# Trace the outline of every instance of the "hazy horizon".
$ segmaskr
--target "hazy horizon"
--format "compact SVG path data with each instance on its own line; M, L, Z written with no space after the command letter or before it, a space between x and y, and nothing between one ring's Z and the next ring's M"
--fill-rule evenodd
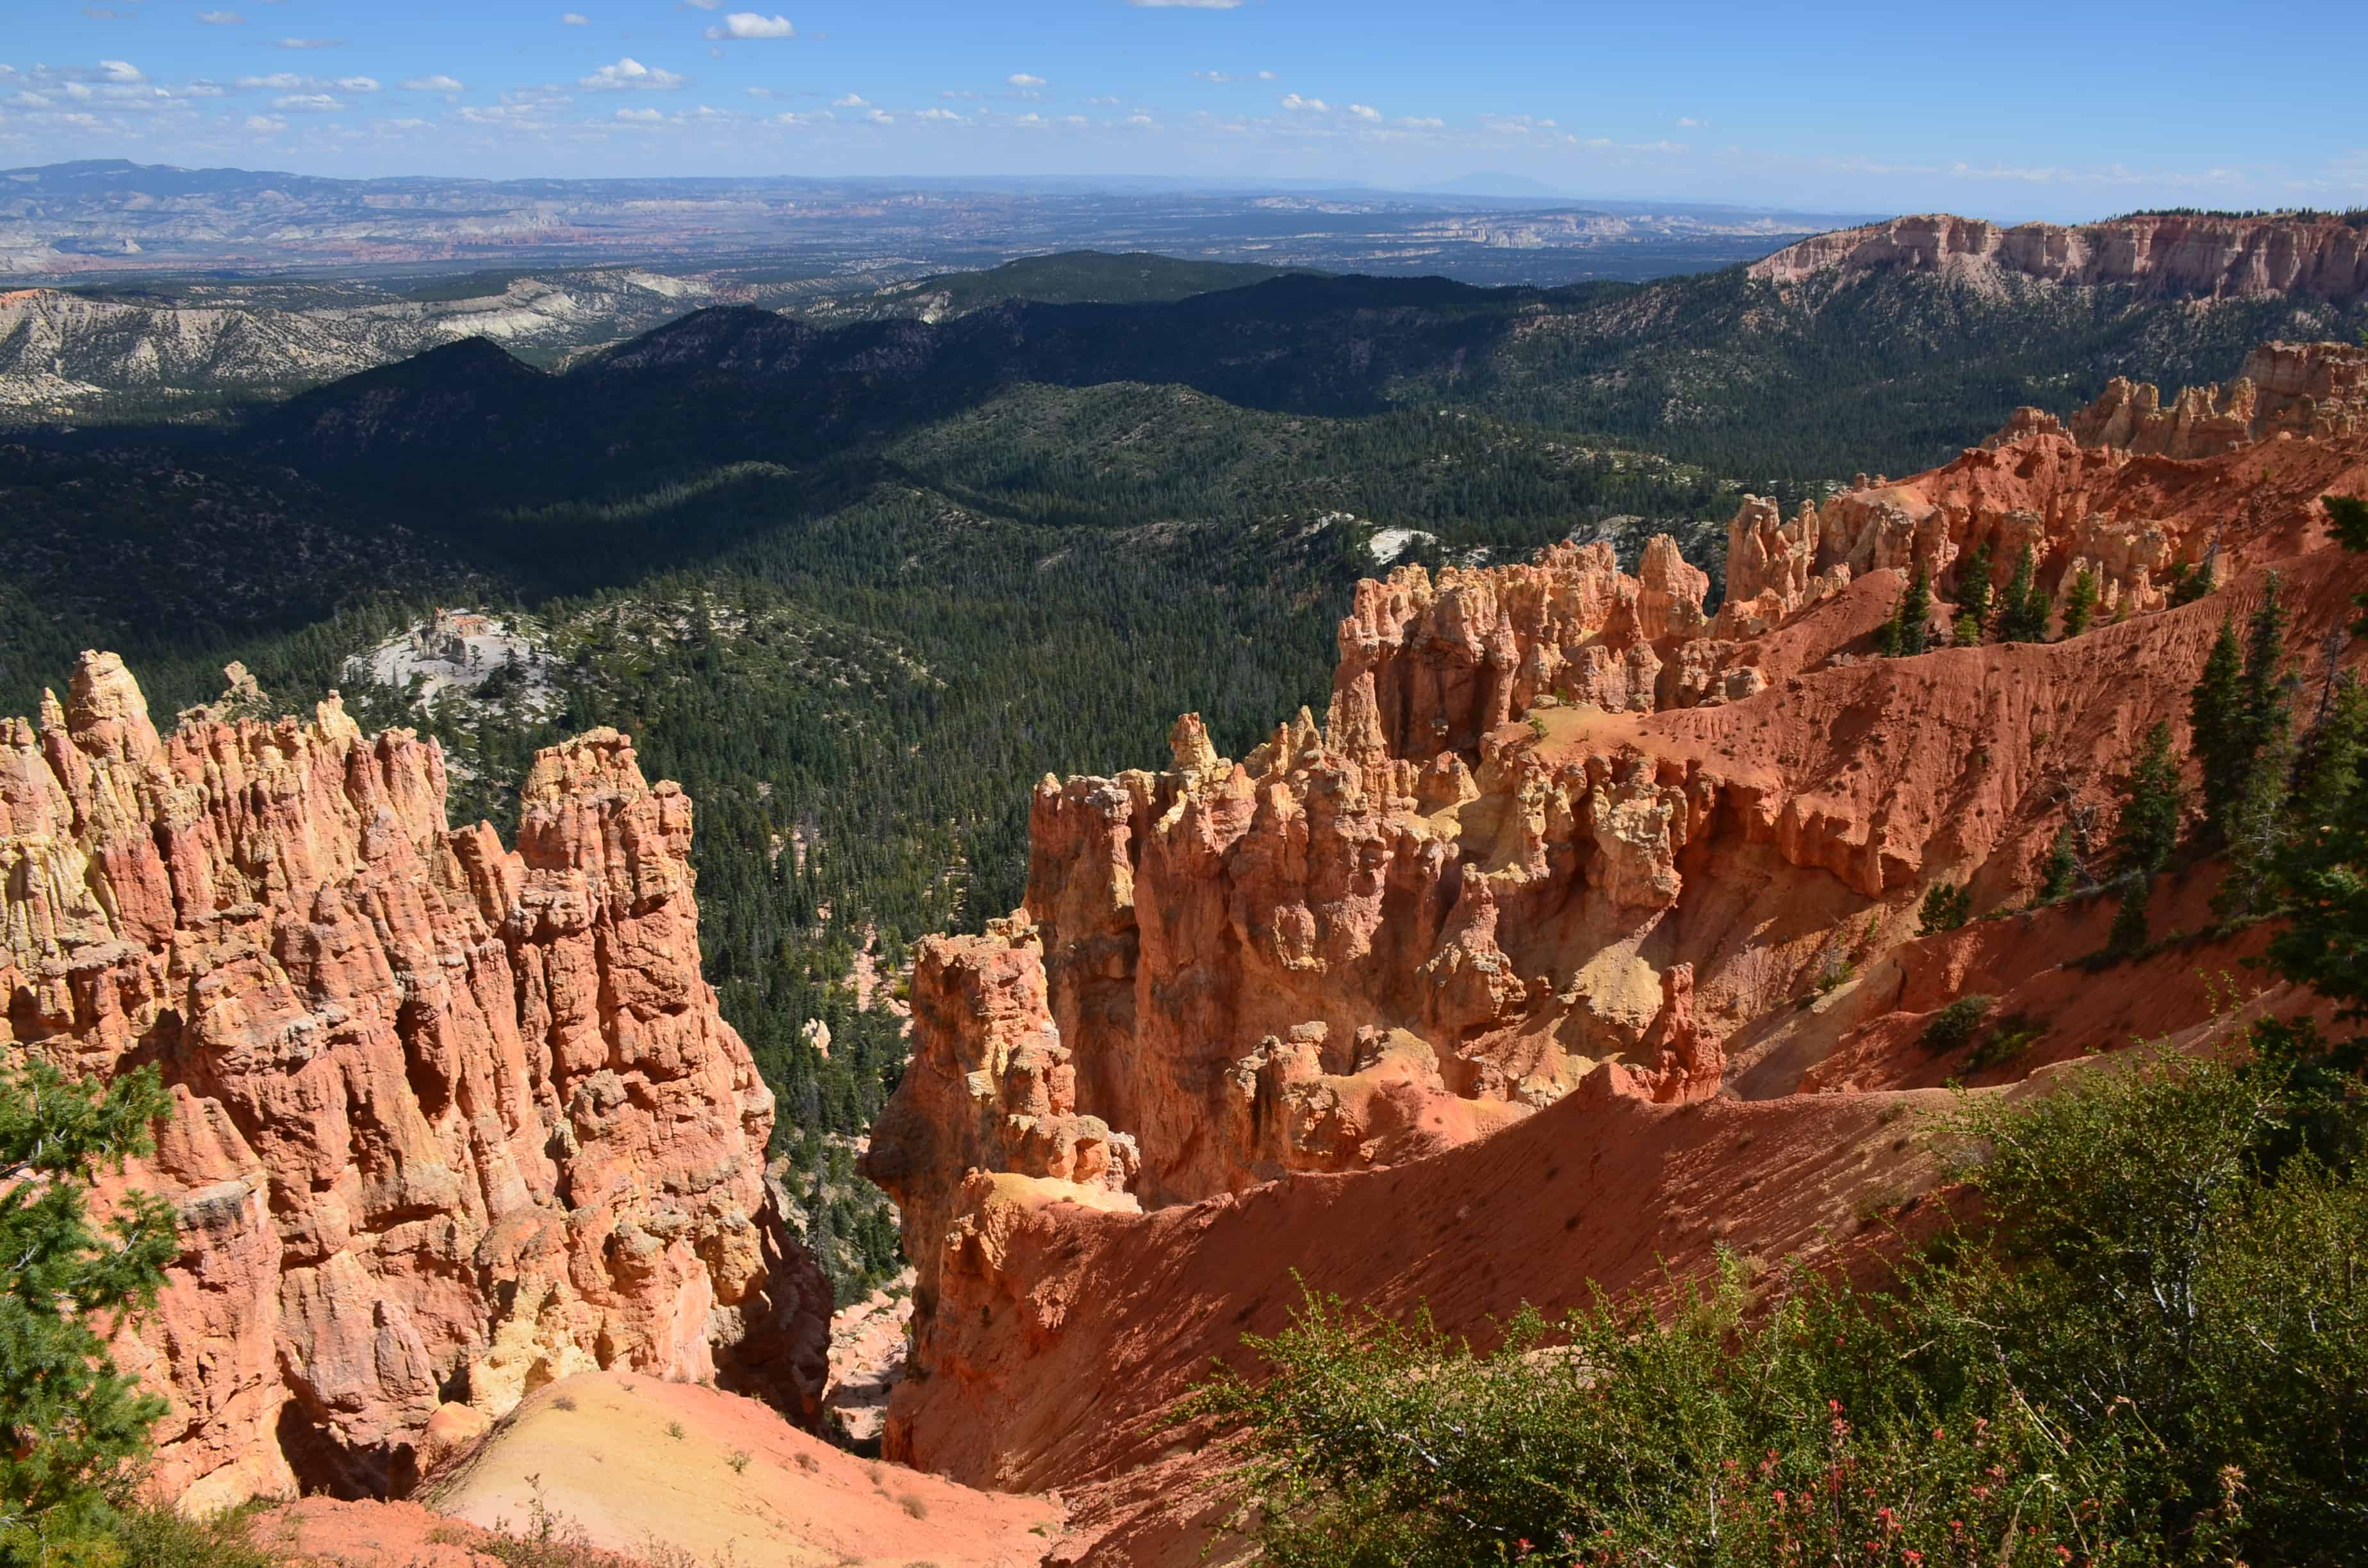
M2091 219L2146 206L2343 207L2368 201L2368 137L2339 96L2293 90L2295 40L2325 58L2368 56L2368 9L2309 5L2276 29L2237 28L2198 5L2107 15L2020 5L1952 16L1851 4L1800 14L1723 4L1676 17L1512 0L1456 18L1400 0L1083 0L992 12L946 0L728 10L733 0L642 0L587 10L427 0L395 9L328 0L35 0L0 49L0 164L28 167L93 157L358 178L407 176L491 178L791 175L824 177L1305 182L1429 192L1475 177L1581 202L1638 201L1839 214L1949 210L2003 221Z

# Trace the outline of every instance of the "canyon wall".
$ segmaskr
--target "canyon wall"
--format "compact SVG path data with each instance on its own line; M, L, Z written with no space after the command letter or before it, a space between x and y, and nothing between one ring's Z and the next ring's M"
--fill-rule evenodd
M2333 218L2141 215L2073 226L2034 222L2009 227L1947 214L1907 216L1811 237L1751 264L1749 275L1787 284L1834 270L1853 273L1896 269L1954 276L1980 287L2007 275L2068 285L2128 285L2150 293L2230 297L2294 293L2341 301L2368 295L2368 229Z
M404 730L366 738L331 697L310 722L190 722L161 737L121 661L94 653L36 721L0 720L0 1047L103 1075L154 1063L174 1099L155 1152L123 1178L176 1203L182 1245L159 1309L120 1350L171 1406L158 1431L158 1484L196 1508L298 1488L384 1495L412 1483L427 1444L470 1433L553 1379L602 1367L731 1384L811 1420L821 1392L830 1302L827 1282L789 1233L763 1168L773 1100L701 976L689 855L691 804L676 785L644 781L628 740L602 730L537 755L514 852L487 827L449 828L441 751Z
M2025 914L2067 825L2100 878L2117 781L2157 721L2177 729L2222 616L2248 614L2278 568L2299 651L2351 619L2362 563L2328 545L2320 494L2368 493L2368 434L2326 419L2348 350L2272 347L2278 375L2317 392L2307 421L2271 412L2245 444L2190 459L2102 444L2026 410L1995 441L1907 481L1869 480L1790 519L1748 499L1732 526L1728 603L1706 617L1703 577L1656 539L1630 576L1600 548L1557 547L1518 567L1401 571L1356 591L1325 717L1303 710L1236 761L1189 714L1172 731L1168 767L1038 785L1025 902L981 936L925 942L915 979L915 1058L877 1129L866 1169L897 1199L917 1274L910 1377L892 1401L888 1451L972 1482L1100 1496L1112 1533L1079 1546L1077 1561L1191 1561L1207 1522L1161 1537L1189 1473L1161 1412L1247 1328L1278 1327L1303 1265L1307 1286L1387 1302L1452 1302L1452 1324L1650 1282L1656 1256L1700 1265L1721 1235L1769 1256L1832 1242L1835 1213L1930 1176L1877 1105L1834 1110L1832 1094L1893 1094L1966 1070L1915 1048L1929 1014L1977 978L2050 1011L2032 1063L2125 1043L2134 1029L2195 1030L2215 1005L2195 965L2242 966L2241 945L2170 953L2136 988L2081 987L2060 965L2101 942L2111 902L2093 895ZM2110 588L2108 614L2078 639L1873 658L1870 646L1917 563L1941 576L1986 541L2006 573L2026 541L2050 584L2087 563ZM1918 904L1936 883L1968 887L1989 946L1919 937ZM2213 552L2221 587L2203 602L2166 609L2162 574ZM1587 1169L1550 1223L1521 1207L1577 1165ZM2208 886L2163 890L2161 911L2202 910Z

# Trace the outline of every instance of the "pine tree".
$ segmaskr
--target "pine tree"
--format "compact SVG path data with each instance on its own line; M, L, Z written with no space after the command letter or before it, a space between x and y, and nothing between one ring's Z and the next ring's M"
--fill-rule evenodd
M2214 899L2214 909L2224 919L2237 919L2255 913L2262 903L2288 832L2287 810L2294 755L2290 724L2282 710L2271 716L2269 729L2251 758L2228 817L2226 836L2228 866Z
M1924 567L1920 563L1913 568L1908 584L1884 632L1879 635L1878 645L1887 656L1910 657L1927 652L1930 645L1930 593Z
M2214 842L2226 842L2227 821L2249 762L2244 715L2243 655L2233 620L2225 617L2199 682L2192 688L2190 716L2193 749L2202 769L2202 797L2206 835Z
M2061 637L2067 640L2078 636L2087 630L2093 619L2100 595L2099 585L2093 574L2085 566L2078 571L2067 591L2062 614Z
M1992 555L1989 544L1986 540L1969 552L1958 571L1956 593L1958 613L1952 626L1952 642L1961 646L1980 642L1992 608Z
M2341 1017L2368 1020L2368 770L2360 758L2368 743L2368 717L2359 713L2360 698L2351 694L2340 702L2347 728L2339 732L2333 719L2316 735L2296 804L2305 813L2282 863L2278 889L2288 924L2272 940L2268 953L2282 973L2342 1003ZM2339 540L2349 551L2368 551L2368 502L2331 495L2325 500ZM2350 767L2345 768L2341 753L2351 750Z
M97 1535L108 1519L108 1501L165 1406L112 1367L100 1327L152 1304L177 1244L173 1210L159 1199L132 1194L105 1238L90 1225L85 1199L98 1170L150 1148L149 1124L170 1108L154 1067L105 1085L71 1081L38 1060L0 1080L0 1253L10 1264L0 1288L0 1561L74 1560L65 1543Z
M2029 602L2034 591L2035 556L2032 547L2027 544L2021 551L2009 583L1999 598L1997 640L2009 642L2036 640L2021 633L2026 630Z
M2171 754L2170 731L2168 722L2157 722L2148 732L2143 751L2123 786L2123 801L2113 845L2116 873L2122 876L2151 876L2167 865L2177 845L2184 801L2179 767Z
M2178 766L2171 755L2170 729L2167 722L2158 722L2149 730L2144 749L2123 787L2123 801L2113 845L2116 873L2124 885L2110 943L2112 951L2125 953L2144 946L2147 936L2146 911L2152 877L2166 865L2176 847L2184 802Z
M2357 785L2363 764L2368 764L2368 688L2348 671L2337 677L2323 717L2307 739L2292 802L2294 846L2306 855L2315 836L2339 818Z

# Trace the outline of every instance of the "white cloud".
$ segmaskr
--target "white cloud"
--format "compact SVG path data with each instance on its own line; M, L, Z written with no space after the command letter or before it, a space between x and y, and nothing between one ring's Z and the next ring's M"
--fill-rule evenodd
M381 83L367 75L355 75L337 79L335 85L343 90L367 94L381 91ZM450 90L456 90L459 85L455 84L454 88Z
M316 85L316 78L291 73L275 73L268 75L241 77L236 80L235 85L242 90L261 90L290 91L306 88Z
M848 93L832 101L832 107L838 108L863 108L871 107L869 101L855 93Z
M245 129L249 131L267 134L286 130L287 121L279 117L257 114L250 116L245 120Z
M1369 122L1378 122L1383 118L1380 111L1369 106L1353 103L1348 106L1348 112L1356 119Z
M1443 130L1446 122L1441 119L1431 117L1406 117L1399 119L1396 123L1402 127L1411 130Z
M284 50L305 51L326 49L339 47L343 40L337 40L301 38L285 38L279 40L277 47Z
M834 116L825 111L818 111L811 113L790 111L773 117L771 123L792 127L800 127L833 119Z
M136 84L144 80L143 74L138 68L121 60L105 59L98 62L99 71L106 82L120 84Z
M1257 73L1258 79L1265 81L1272 81L1277 79L1276 73L1270 70L1261 70Z
M1017 88L1040 88L1047 85L1046 79L1025 72L1013 74L1007 77L1007 85Z
M688 4L704 10L713 10L720 6L722 0L687 0Z
M1033 111L1017 117L1013 123L1023 126L1033 127L1042 127L1049 123L1042 116Z
M328 112L341 109L347 107L342 101L328 94L313 93L283 96L273 100L272 107L277 110L301 112Z
M1680 116L1674 122L1679 128L1700 129L1705 126L1706 121L1691 116Z
M644 65L631 57L625 57L612 64L603 66L579 80L579 86L595 91L623 90L674 90L683 86L687 79L680 74Z
M979 96L976 92L969 90L946 89L938 94L940 99L949 101L968 100L976 100Z
M1097 96L1085 100L1088 107L1120 107L1125 100L1114 96Z
M915 118L927 121L955 122L967 123L963 116L956 112L939 108L933 108L918 111Z
M755 12L737 12L728 15L722 25L707 28L704 35L711 40L776 40L794 37L794 28L787 17L778 14L768 17Z
M564 26L588 26L588 17L580 13L569 12L562 14L561 20Z
M242 24L245 19L239 13L226 10L213 10L199 13L196 19L200 23L218 26L230 26Z
M1284 95L1281 101L1281 107L1287 110L1320 113L1328 112L1328 105L1320 98L1304 97L1295 93Z
M1138 111L1129 117L1127 123L1131 125L1148 127L1155 124L1154 119L1149 113Z
M658 110L643 108L621 108L615 111L614 117L617 120L629 123L648 124L662 122L666 117Z
M894 123L894 117L877 108L869 108L863 118L872 123L886 125Z
M439 74L406 79L403 84L404 90L450 94L465 91L465 84L448 74Z

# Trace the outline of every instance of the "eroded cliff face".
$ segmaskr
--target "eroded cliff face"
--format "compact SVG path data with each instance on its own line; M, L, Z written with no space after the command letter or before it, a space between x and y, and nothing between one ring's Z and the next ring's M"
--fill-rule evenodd
M1988 441L1942 467L1897 482L1862 477L1850 489L1782 518L1772 502L1748 496L1730 526L1727 598L1713 624L1720 638L1759 638L1870 571L1925 569L1941 598L1967 597L1957 567L1980 545L1989 547L1995 583L2002 586L2023 548L2033 550L2038 585L2056 595L2084 570L2098 583L2101 619L2162 609L2172 568L2213 566L2223 579L2305 551L2320 540L2319 494L2347 491L2368 449L2368 349L2351 345L2272 343L2255 349L2232 384L2182 391L2167 404L2154 385L2117 380L2069 425L2028 408Z
M673 783L647 784L624 737L599 730L537 756L515 852L486 827L448 828L441 751L402 730L367 738L331 698L309 722L190 722L161 737L120 659L85 654L64 703L0 724L0 1043L100 1074L156 1063L175 1100L154 1153L124 1179L177 1204L183 1244L161 1307L121 1353L172 1405L158 1432L158 1483L196 1508L302 1487L369 1494L405 1489L430 1434L467 1433L553 1379L602 1367L732 1384L810 1418L821 1391L830 1305L827 1282L787 1233L762 1167L773 1102L701 976L689 854L691 804Z
M898 1199L917 1277L911 1378L891 1405L889 1452L982 1484L1127 1487L1161 1445L1158 1411L1248 1324L1276 1325L1279 1276L1305 1256L1309 1287L1459 1302L1459 1323L1644 1280L1655 1256L1704 1257L1713 1231L1670 1232L1655 1204L1683 1196L1684 1225L1721 1227L1716 1127L1739 1099L1794 1102L1816 1091L1897 1092L1915 1077L1898 1055L1952 992L1918 945L1918 904L1935 882L1969 886L1981 914L2028 903L2059 829L2109 818L2114 781L2158 719L2178 723L2222 615L2247 613L2276 562L2301 647L2349 619L2361 567L2326 541L2321 494L2368 494L2368 438L2312 414L2307 430L2273 413L2241 447L2183 460L2082 440L2039 415L1932 473L1862 484L1791 520L1748 501L1732 528L1728 604L1706 618L1702 577L1656 540L1631 578L1602 551L1559 547L1518 568L1396 574L1357 592L1324 722L1304 711L1237 761L1220 756L1196 717L1178 721L1167 769L1039 784L1025 903L984 936L924 943L915 981L916 1056L875 1133L868 1170ZM2050 584L2087 562L2111 588L2106 621L2066 642L1941 648L1914 660L1867 656L1916 562L1940 578L1985 540L2006 571L2027 540ZM1949 961L2063 1009L2041 1060L2126 1042L2129 1027L2190 1028L2212 1006L2205 989L2154 984L2140 1006L2087 1006L2041 976L2108 915L2092 903L2035 915L2020 947ZM1789 1159L1840 1162L1816 1187L1753 1196L1751 1245L1793 1247L1901 1161L1876 1107L1839 1119L1775 1109L1755 1123L1795 1142ZM1588 1166L1566 1221L1504 1213L1524 1185L1492 1152L1508 1161ZM2162 571L2215 550L2222 589L2208 601L2163 611ZM1309 1238L1288 1222L1300 1210L1353 1217L1357 1242ZM1586 1234L1559 1257L1508 1259L1489 1236L1551 1247L1556 1231ZM1419 1233L1390 1229L1429 1181L1454 1187L1422 1199ZM1755 1152L1737 1193L1777 1177ZM1113 1384L1105 1361L1160 1369ZM1143 1489L1112 1515L1143 1525Z
M1751 264L1751 276L1792 283L1820 273L1902 269L1953 276L1980 287L2004 274L2070 285L2130 285L2150 292L2223 298L2294 292L2340 301L2368 294L2368 231L2334 219L2250 218L2174 215L2138 216L2074 226L2033 222L2011 227L1944 213L1904 217L1812 237Z

